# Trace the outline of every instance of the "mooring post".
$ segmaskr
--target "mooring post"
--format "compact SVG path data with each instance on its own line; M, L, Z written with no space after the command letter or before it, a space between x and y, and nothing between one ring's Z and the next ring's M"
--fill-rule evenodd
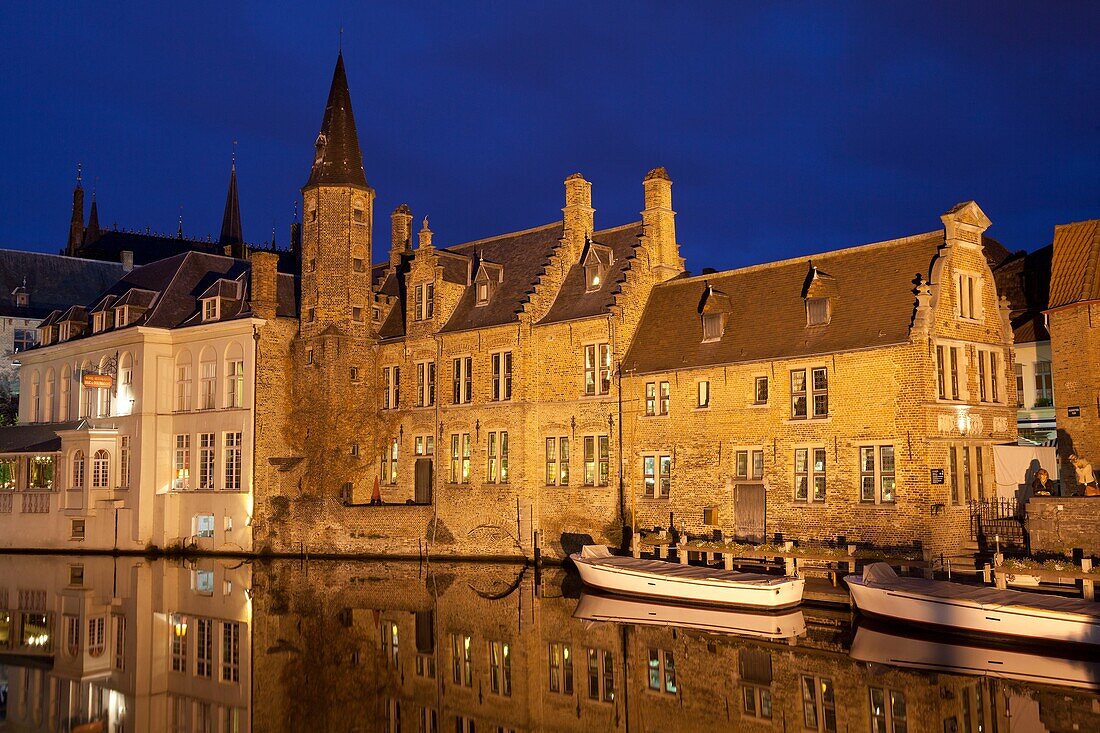
M856 572L855 552L857 548L855 544L847 544L847 553L850 559L845 563L846 573L852 574Z
M982 571L983 577L983 582L988 584L992 582L992 573L993 575L992 567L989 563L985 563Z
M677 551L679 563L683 565L687 565L689 561L689 552L686 543L682 543L677 546Z
M632 554L634 558L641 558L641 537L640 533L634 533L632 539Z
M1095 581L1091 579L1082 579L1082 592L1084 600L1095 601ZM1092 569L1092 560L1089 558L1082 558L1081 563L1081 569L1082 573L1090 573Z
M725 570L733 570L733 557L732 553L722 553L723 561L723 566Z

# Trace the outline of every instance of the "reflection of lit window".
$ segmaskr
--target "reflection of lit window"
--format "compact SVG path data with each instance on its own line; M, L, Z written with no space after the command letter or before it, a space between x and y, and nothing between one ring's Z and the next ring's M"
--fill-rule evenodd
M106 621L104 617L89 619L88 626L88 653L90 657L97 658L103 655L105 648L105 633Z
M22 613L22 629L21 644L25 647L31 647L42 650L48 650L50 644L49 627L49 619L46 614L36 613ZM10 617L8 623L10 624Z
M570 646L566 644L556 643L550 643L548 650L549 680L549 691L571 695L573 691L573 661Z
M175 614L171 618L171 666L173 672L187 672L187 648L186 635L188 626L186 617Z
M7 490L14 490L16 486L16 459L11 458L0 460L0 489Z
M9 648L11 643L12 619L10 613L4 611L0 611L0 649Z
M222 664L221 681L226 682L239 682L240 676L240 624L231 622L223 622Z
M650 649L648 661L648 685L649 689L670 694L676 694L678 690L676 679L674 657L672 652L658 649Z

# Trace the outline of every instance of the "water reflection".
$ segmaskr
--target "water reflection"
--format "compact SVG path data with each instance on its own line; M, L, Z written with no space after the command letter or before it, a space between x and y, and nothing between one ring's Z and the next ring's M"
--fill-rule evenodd
M680 608L579 592L574 578L557 569L535 575L519 566L449 564L204 560L184 563L140 558L2 556L0 571L0 730L129 733L136 731L287 731L656 731L713 730L1015 733L1025 731L1100 730L1100 659L963 642L876 626L851 627L849 613L811 608L770 616Z

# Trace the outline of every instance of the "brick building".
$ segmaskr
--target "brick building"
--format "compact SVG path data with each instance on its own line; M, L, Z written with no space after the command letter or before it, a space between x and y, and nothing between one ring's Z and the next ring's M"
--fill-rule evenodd
M590 185L579 173L566 178L562 219L522 231L444 247L423 219L414 249L411 209L403 203L391 215L387 258L374 246L374 191L366 181L342 58L337 65L303 201L300 325L269 345L291 357L270 360L258 380L262 449L257 455L256 547L280 551L532 555L535 548L559 554L573 533L617 543L622 525L665 525L760 539L777 534L804 540L849 539L891 546L920 540L943 549L959 545L967 523L966 501L993 492L991 444L1016 440L1011 330L982 243L989 221L973 201L950 210L937 232L724 273L685 278L675 232L669 175L659 167L643 180L641 222L597 228Z
M1063 484L1073 491L1078 490L1074 469L1067 457L1075 453L1100 468L1100 334L1100 219L1057 226L1054 234L1049 303L1046 313L1053 365L1054 392L1057 397L1056 417Z

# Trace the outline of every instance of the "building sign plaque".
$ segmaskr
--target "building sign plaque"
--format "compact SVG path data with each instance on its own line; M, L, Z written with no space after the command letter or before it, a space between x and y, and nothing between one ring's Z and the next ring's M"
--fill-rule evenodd
M1081 412L1079 406L1069 406L1068 409L1068 417L1080 417Z
M930 471L930 480L932 485L941 485L945 483L945 470L942 468L932 468Z
M113 387L113 377L109 375L90 373L84 373L81 380L82 384L85 388L96 388L109 389Z

